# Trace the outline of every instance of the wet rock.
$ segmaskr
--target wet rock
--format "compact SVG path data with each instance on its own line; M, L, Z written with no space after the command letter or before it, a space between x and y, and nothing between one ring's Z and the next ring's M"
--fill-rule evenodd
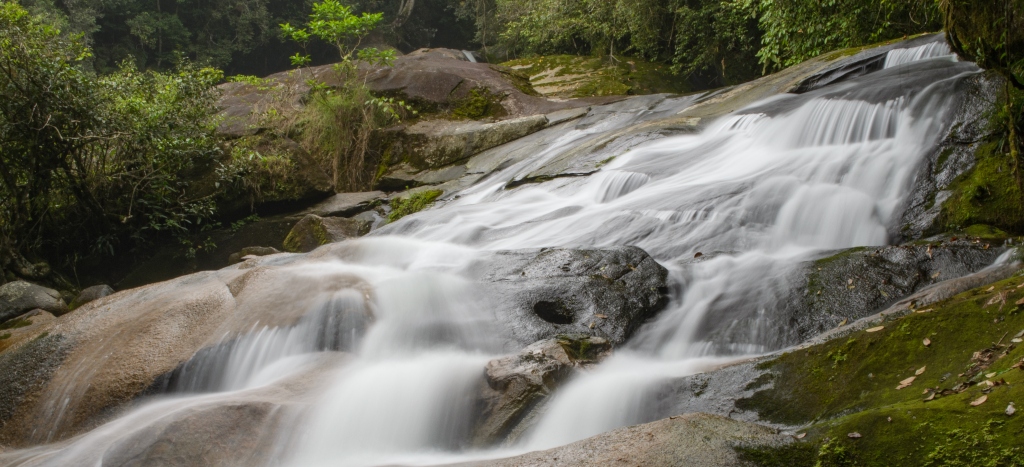
M977 162L977 154L990 134L991 123L989 117L993 103L998 101L1005 87L1005 79L993 71L973 74L957 82L955 91L950 93L948 126L942 130L940 142L933 152L928 155L918 170L914 185L901 216L890 227L890 237L905 241L947 230L941 217L943 204L952 196L955 182L971 170Z
M299 221L284 240L284 247L287 252L308 252L324 244L337 242L364 235L369 232L371 224L365 220L330 217L322 217L310 214Z
M756 424L733 420L720 416L696 413L678 416L640 425L622 428L554 449L534 452L511 458L458 464L465 467L472 466L582 466L617 465L718 467L748 465L739 460L734 447L738 445L780 445L790 442L790 437L777 434L776 430Z
M380 191L370 191L372 192L340 193L335 195L309 209L308 213L323 217L345 217L354 215L372 208L376 204L386 200L386 195Z
M576 365L596 363L608 355L611 347L605 338L584 336L564 336L531 344L517 354L489 361L485 371L486 384L481 389L481 415L474 433L474 444L483 447L508 438L509 434L549 395L570 377Z
M843 320L852 321L875 313L909 295L933 284L967 275L987 267L1005 250L998 247L988 247L984 244L961 240L954 242L937 242L935 247L925 244L912 244L877 248L853 249L809 264L805 267L806 293L793 316L800 342L835 327Z
M92 301L105 297L114 293L116 291L108 285L102 284L100 285L92 286L82 290L75 299L71 302L70 307L72 310Z
M255 247L246 247L239 251L229 256L228 263L231 264L239 263L248 256L264 256L281 253L280 251L272 247L265 247L257 246Z
M22 281L15 281L0 286L0 323L16 317L30 310L38 308L59 316L67 312L68 308L58 291Z
M603 249L550 249L505 251L497 252L472 267L471 275L480 277L493 301L496 318L507 330L513 345L526 345L562 334L580 334L606 338L613 346L623 342L646 320L662 308L667 301L666 277L668 271L638 247L615 247Z

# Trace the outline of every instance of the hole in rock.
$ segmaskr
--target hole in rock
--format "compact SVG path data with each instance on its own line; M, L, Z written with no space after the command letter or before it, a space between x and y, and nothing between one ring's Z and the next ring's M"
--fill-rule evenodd
M571 324L576 320L573 312L566 307L561 302L553 301L540 301L533 306L534 312L542 319L553 324Z

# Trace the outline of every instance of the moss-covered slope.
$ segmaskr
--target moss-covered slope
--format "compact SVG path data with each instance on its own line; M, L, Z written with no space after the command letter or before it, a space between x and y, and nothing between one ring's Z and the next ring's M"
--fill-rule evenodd
M760 365L769 372L751 385L764 387L751 397L737 401L739 408L758 411L762 418L772 422L805 427L802 441L788 448L746 451L747 457L761 465L852 465L875 466L912 465L1024 465L1024 451L1019 446L1024 436L1024 419L1021 414L1006 415L1011 404L1024 405L1024 350L1020 341L1024 331L1024 277L1019 276L966 292L936 305L834 341L789 352Z

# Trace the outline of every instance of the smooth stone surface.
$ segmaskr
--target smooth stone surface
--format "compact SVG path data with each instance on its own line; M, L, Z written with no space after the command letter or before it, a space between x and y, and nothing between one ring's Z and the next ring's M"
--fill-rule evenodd
M371 208L375 202L385 201L387 197L386 194L380 191L368 191L370 192L339 193L318 204L307 210L307 213L323 217L347 217L361 212Z

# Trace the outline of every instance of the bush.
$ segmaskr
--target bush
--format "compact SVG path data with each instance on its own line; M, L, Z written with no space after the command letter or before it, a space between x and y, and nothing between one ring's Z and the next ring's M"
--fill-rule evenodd
M222 78L220 71L183 64L173 73L140 72L127 62L111 75L99 78L82 67L92 53L79 36L68 35L32 16L14 2L0 4L0 212L0 250L8 257L37 256L66 263L91 253L111 254L163 235L182 236L203 227L213 215L212 199L190 197L188 176L208 166L221 154L214 134L216 94L212 86Z

